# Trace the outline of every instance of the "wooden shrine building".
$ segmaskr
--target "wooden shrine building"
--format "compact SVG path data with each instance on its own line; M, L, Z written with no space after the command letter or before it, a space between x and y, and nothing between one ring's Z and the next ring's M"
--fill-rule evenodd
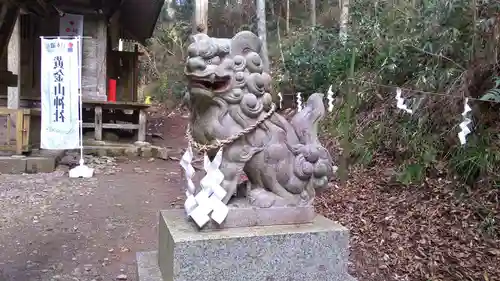
M143 43L151 37L164 2L163 0L0 0L0 115L9 117L4 125L8 132L0 134L0 144L4 150L10 148L18 154L39 146L40 124L41 36L59 37L60 20L66 13L83 15L83 35L81 85L84 106L84 128L94 131L94 139L102 140L103 130L125 129L136 132L136 140L145 141L146 127L146 113L147 105L138 100L138 60L139 54L137 46L130 51L119 51L118 47L120 39L139 43ZM108 89L111 80L116 80L116 99L110 101Z

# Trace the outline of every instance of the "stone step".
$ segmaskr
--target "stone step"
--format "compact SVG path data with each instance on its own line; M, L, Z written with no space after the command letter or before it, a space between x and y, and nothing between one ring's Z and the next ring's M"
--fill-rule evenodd
M4 156L0 156L0 174L11 174L34 173L49 173L55 171L57 164L61 157L65 153L62 150L58 151L51 151L42 150L38 151L34 151L31 155L27 156L20 155Z
M169 148L150 145L142 146L130 144L105 144L103 145L84 145L84 154L89 155L104 156L115 157L120 156L124 156L130 158L140 157L145 158L156 158L166 160L168 160L173 150ZM78 149L67 150L72 153L80 151Z

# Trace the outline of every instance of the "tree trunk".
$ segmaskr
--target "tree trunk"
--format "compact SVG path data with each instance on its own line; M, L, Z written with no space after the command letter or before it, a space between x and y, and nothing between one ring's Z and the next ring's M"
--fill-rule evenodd
M193 33L197 33L201 32L203 33L207 33L208 27L208 0L195 0L195 6L193 20Z
M315 31L316 21L316 0L310 0L310 12L311 26ZM317 44L317 39L316 34L314 31L312 38L312 44L313 48L316 48Z
M355 124L355 121L353 119L353 109L357 102L356 98L357 98L355 86L352 79L354 78L355 64L356 53L355 48L352 52L350 64L349 78L347 85L347 92L344 98L344 103L343 116L344 120L341 122L342 136L340 141L342 150L342 153L340 157L339 170L339 178L342 185L345 185L348 179L348 175L352 148L351 141L353 133L352 126L351 124Z
M262 43L261 55L263 62L263 67L264 71L269 73L270 71L270 65L268 52L267 45L267 38L266 33L267 35L266 20L266 15L265 0L256 0L256 13L258 21L257 26L258 31L258 35Z
M311 14L310 13L311 25L312 27L316 26L316 0L310 0L310 4Z
M288 35L290 31L290 0L286 0L286 34Z
M349 16L349 0L342 0L342 4L340 17L339 28L339 35L341 42L345 43L347 39L347 28Z

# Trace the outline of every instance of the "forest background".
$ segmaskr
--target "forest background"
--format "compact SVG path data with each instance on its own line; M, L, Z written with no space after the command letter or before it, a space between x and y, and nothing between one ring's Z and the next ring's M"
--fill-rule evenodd
M500 46L500 0L345 0L341 3L330 0L288 0L284 1L244 0L210 0L208 4L208 13L201 18L210 36L231 38L237 31L248 30L265 35L273 82L273 94L280 92L285 96L285 108L294 108L297 91L306 96L314 92L326 92L331 85L335 94L335 108L323 124L322 136L340 166L339 179L332 184L333 188L322 195L317 205L319 211L349 227L352 235L351 273L363 280L500 280L500 128L499 124L500 84L499 52ZM165 4L153 37L142 49L141 74L144 95L151 95L155 101L172 107L180 102L185 86L183 70L189 36L193 29L193 19L200 21L195 7L201 1L187 0L168 0ZM460 145L457 135L466 96L472 109L470 116L472 122L466 145ZM396 90L402 88L403 97L414 113L408 114L396 108Z

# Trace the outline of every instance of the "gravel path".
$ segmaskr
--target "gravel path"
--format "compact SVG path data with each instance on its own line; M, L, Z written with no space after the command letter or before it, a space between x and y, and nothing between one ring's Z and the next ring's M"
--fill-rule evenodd
M95 177L88 179L69 179L64 167L55 172L48 174L14 175L0 175L0 281L62 280L61 281L137 280L136 271L135 252L157 249L157 215L159 210L175 207L181 203L180 168L177 161L151 160L146 159L134 161L109 158L96 158L92 164L97 168ZM177 148L182 147L183 126L181 125L164 127L175 132L166 132L168 145Z
M177 173L177 163L171 161L153 162L143 161L123 163L119 165L122 170L112 175L99 174L90 179L70 179L62 170L48 174L26 175L0 175L0 184L0 280L18 281L33 280L116 280L119 275L127 280L137 280L135 274L135 252L156 248L156 219L158 210L173 207L181 194Z

